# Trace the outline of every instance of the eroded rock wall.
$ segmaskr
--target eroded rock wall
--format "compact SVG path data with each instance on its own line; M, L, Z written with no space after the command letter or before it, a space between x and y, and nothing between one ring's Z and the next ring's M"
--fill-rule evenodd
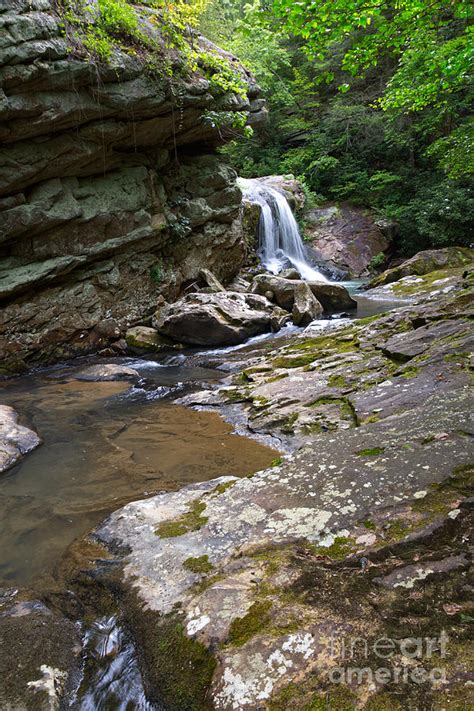
M234 171L222 163L213 151L222 138L222 132L204 117L208 111L247 112L252 125L264 119L265 109L250 76L237 67L249 87L247 99L235 94L218 95L206 78L197 73L172 79L147 72L139 59L117 49L108 64L96 64L72 53L50 0L0 0L0 143L0 358L6 371L18 370L30 364L43 363L101 347L120 337L127 326L145 318L154 311L159 293L174 299L185 282L195 279L200 269L208 266L224 281L236 274L244 255L239 217L240 195Z

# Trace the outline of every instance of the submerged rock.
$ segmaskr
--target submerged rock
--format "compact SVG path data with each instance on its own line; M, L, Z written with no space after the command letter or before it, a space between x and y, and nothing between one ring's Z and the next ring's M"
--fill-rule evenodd
M8 469L18 462L22 457L37 447L41 442L40 437L32 430L24 426L18 424L19 414L11 407L0 404L0 473Z
M232 292L221 292L213 294L189 294L177 302L165 306L155 314L153 322L157 330L162 334L176 341L194 345L211 346L235 345L255 335L278 329L288 320L289 316L262 296Z
M128 380L128 379L137 380L141 377L137 370L124 365L116 364L98 364L96 365L92 365L76 374L75 379L85 381L105 381Z

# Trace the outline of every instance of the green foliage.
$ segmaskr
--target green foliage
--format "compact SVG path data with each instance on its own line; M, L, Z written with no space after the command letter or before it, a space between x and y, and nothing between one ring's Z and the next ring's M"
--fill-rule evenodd
M405 255L433 245L466 244L473 216L471 175L474 167L474 127L468 116L472 96L466 72L469 32L466 1L447 4L437 0L428 4L417 0L380 0L376 2L340 0L321 2L284 0L244 2L240 0L211 0L201 18L202 31L237 56L254 72L265 93L270 109L268 125L250 139L241 139L221 149L243 177L290 173L302 178L314 201L349 201L400 221L399 238L393 246Z

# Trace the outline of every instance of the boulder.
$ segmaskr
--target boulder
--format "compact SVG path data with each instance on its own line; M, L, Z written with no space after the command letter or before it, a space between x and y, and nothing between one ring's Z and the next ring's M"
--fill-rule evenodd
M11 407L0 404L0 473L8 469L18 462L22 457L37 447L41 442L40 437L32 430L24 426L18 425L18 413Z
M279 273L279 276L287 279L294 280L300 280L301 276L299 272L294 268L290 268L284 270Z
M177 347L174 343L160 335L156 329L144 326L136 326L127 330L125 338L128 347L133 351L159 351Z
M338 311L342 309L352 309L357 307L357 301L351 297L346 288L339 284L320 282L308 282L308 285L314 295L327 311Z
M387 270L375 278L369 283L368 288L371 288L391 283L407 276L421 276L440 269L446 269L466 267L474 262L474 249L457 247L449 247L435 250L425 250L418 253L398 266L391 269Z
M291 312L294 304L294 293L296 285L301 282L291 279L286 279L280 276L276 276L269 274L258 274L253 280L250 289L252 293L264 295L265 293L270 291L274 293L275 302L282 308Z
M292 318L295 325L306 326L322 314L323 308L319 301L316 299L307 283L300 281L296 284L294 292L294 301L292 311Z
M206 269L201 269L199 272L199 278L205 282L207 286L211 291L211 293L215 293L225 291L225 287L221 283L210 270Z
M160 333L176 341L194 345L209 346L222 346L238 344L251 337L265 332L279 329L289 316L262 296L227 291L213 294L201 293L187 295L179 301L165 306L154 316L153 324Z
M295 290L299 288L298 284L307 283L293 278L285 278L280 275L276 276L269 274L256 275L252 283L251 288L252 293L264 294L269 291L273 292L276 303L285 310L292 311L295 297ZM308 286L315 297L325 310L330 311L335 311L355 308L358 304L350 295L346 288L339 284L320 282L308 282Z
M341 206L332 205L322 208L312 209L304 212L305 230L305 238L310 240L313 254L315 260L325 265L329 270L344 273L349 277L358 277L368 273L368 267L373 257L385 252L390 246L389 232L386 226L382 229L366 211L345 205Z
M124 365L116 364L96 364L88 367L81 371L75 376L77 380L98 382L101 381L113 381L133 379L139 380L140 376L139 373L134 369Z

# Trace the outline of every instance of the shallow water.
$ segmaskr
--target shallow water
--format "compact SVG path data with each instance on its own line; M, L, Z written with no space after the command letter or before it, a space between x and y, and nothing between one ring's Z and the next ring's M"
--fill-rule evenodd
M221 379L222 374L205 368L161 365L153 361L132 361L128 359L125 364L137 367L146 379L135 388L124 382L83 382L72 379L77 365L61 366L3 384L1 403L12 405L21 415L23 424L31 425L43 439L43 444L17 466L0 476L0 585L37 586L51 574L69 544L95 526L109 513L128 501L223 475L244 475L268 466L275 457L275 451L253 440L237 436L217 413L193 411L162 399L170 391L183 389L188 383Z

